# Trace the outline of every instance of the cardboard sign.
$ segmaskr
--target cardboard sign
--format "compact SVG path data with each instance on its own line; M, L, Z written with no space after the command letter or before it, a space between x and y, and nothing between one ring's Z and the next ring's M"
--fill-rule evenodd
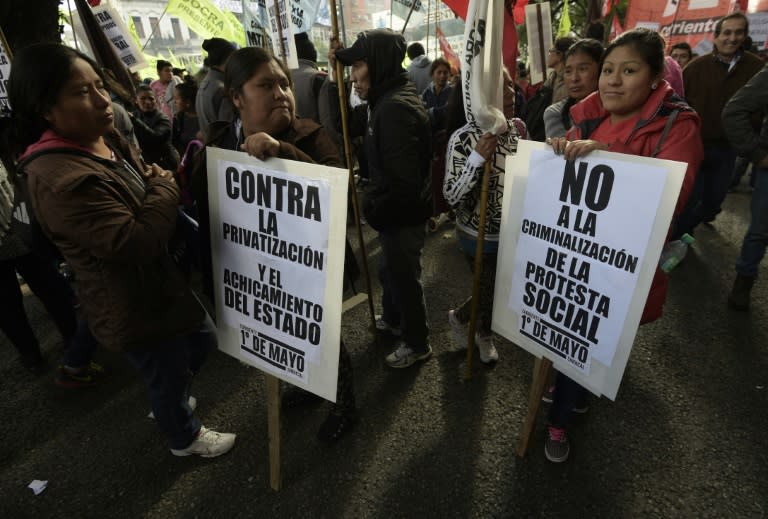
M683 163L608 152L594 152L576 161L567 162L542 143L520 141L517 154L507 159L497 279L494 302L493 329L533 354L551 359L556 368L594 393L614 399L630 352L673 213L687 165Z
M317 165L271 158L264 162L239 152L208 148L207 160L212 249L219 348L244 362L329 400L335 401L339 352L348 183L346 170Z

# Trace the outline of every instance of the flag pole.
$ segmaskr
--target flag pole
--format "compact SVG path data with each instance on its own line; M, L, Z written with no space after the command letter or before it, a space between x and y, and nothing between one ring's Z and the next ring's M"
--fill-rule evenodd
M368 296L368 303L371 322L371 329L375 335L376 325L375 311L373 301L373 292L366 248L360 217L360 205L354 178L352 155L348 123L347 102L344 81L344 66L337 58L335 65L335 72L340 108L345 157L348 170L349 187L353 206L353 211L362 259L362 264L365 277ZM338 40L339 34L336 4L336 0L329 0L332 25L332 37Z
M477 330L478 311L480 294L480 284L483 265L482 261L483 257L485 230L485 226L487 217L487 210L489 186L489 181L492 171L492 162L495 157L495 151L489 160L485 161L481 185L478 232L475 251L473 285L472 296L470 306L470 316L469 329L467 341L467 359L465 373L465 380L472 379L473 359L473 355L475 343L475 334Z
M166 4L166 6L157 22L152 28L152 30L149 36L146 41L142 47L142 53L146 47L149 43L153 37L160 25L160 24L167 11L168 7Z
M410 0L412 1L410 10L405 21L402 29L401 34L404 34L405 31L412 14L415 8L417 0Z

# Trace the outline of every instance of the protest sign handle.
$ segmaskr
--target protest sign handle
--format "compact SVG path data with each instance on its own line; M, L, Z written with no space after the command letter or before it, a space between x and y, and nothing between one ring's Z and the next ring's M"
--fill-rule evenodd
M401 34L404 34L405 31L412 14L415 8L417 0L413 0L408 14L406 18L402 29Z
M543 70L543 81L544 79L546 82L547 76L546 72L547 68L546 53L549 52L544 50L544 45L543 22L541 10L541 5L537 3L536 6L536 10L538 29L539 51L540 56L541 70Z
M336 59L335 72L340 108L345 157L348 170L349 184L357 233L362 257L363 270L366 280L366 287L368 295L368 302L371 321L371 329L375 334L375 313L373 301L373 294L367 254L360 218L360 205L354 178L351 146L349 132L346 96L343 78L344 68L342 63ZM336 6L336 0L330 0L330 7L333 37L338 40L339 34Z
M266 374L267 403L268 409L268 427L269 449L270 475L270 485L273 490L277 491L281 490L282 485L280 456L281 452L281 425L280 402L280 380L274 376Z
M281 59L288 67L288 60L286 52L286 44L284 40L283 33L282 20L280 15L279 0L274 0L274 7L276 15L276 23L278 31L278 35L280 46L281 55Z
M474 263L474 271L472 295L470 306L470 317L469 330L467 340L467 358L465 374L465 380L472 379L473 358L480 294L480 284L482 272L485 228L488 198L489 180L492 169L492 163L490 159L485 161L481 185L478 232L476 244Z
M528 409L519 441L516 450L517 455L521 457L525 456L530 438L534 427L536 418L543 394L548 380L552 362L548 359L542 357L535 360L533 375L529 396Z
M155 33L160 27L160 23L166 14L168 7L167 4L156 24L153 25L152 30L149 36L141 48L142 52L144 51L146 47L152 39Z

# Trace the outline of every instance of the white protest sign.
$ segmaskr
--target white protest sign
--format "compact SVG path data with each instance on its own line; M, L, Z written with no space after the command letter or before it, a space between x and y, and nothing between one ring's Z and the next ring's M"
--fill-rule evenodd
M2 117L10 115L10 106L8 100L8 95L7 86L11 71L11 57L10 50L6 47L7 43L0 29L0 117Z
M542 143L520 140L517 155L507 158L506 176L493 321L493 329L535 355L551 359L556 368L596 394L615 399L667 233L687 165L683 163L596 151L574 162L567 162Z
M553 43L553 36L551 23L550 6L549 2L541 2L543 3L529 4L525 6L525 25L527 29L527 33L528 53L530 57L529 68L530 66L530 81L534 84L543 81L547 78L547 55Z
M271 31L271 38L274 55L285 62L289 69L299 69L296 47L293 35L294 30L290 22L291 18L289 12L292 9L290 0L280 0L274 1L268 0L267 7L270 22L269 27ZM279 9L279 18L282 29L283 45L279 45L278 15L275 6L276 2Z
M253 366L329 400L335 401L339 351L347 200L347 171L342 169L271 158L264 162L239 152L208 148L207 162L213 266L219 345L221 350Z
M130 32L122 19L115 9L107 5L102 4L92 9L94 15L100 26L109 40L115 48L117 55L129 70L136 71L146 69L148 65L141 50L131 36Z

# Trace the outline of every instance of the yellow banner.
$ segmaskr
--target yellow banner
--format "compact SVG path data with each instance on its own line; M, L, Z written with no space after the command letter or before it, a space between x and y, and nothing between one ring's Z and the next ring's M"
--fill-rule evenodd
M169 0L166 12L177 16L182 20L195 32L205 38L218 37L234 42L241 46L245 46L245 30L232 13L219 10L210 0Z

